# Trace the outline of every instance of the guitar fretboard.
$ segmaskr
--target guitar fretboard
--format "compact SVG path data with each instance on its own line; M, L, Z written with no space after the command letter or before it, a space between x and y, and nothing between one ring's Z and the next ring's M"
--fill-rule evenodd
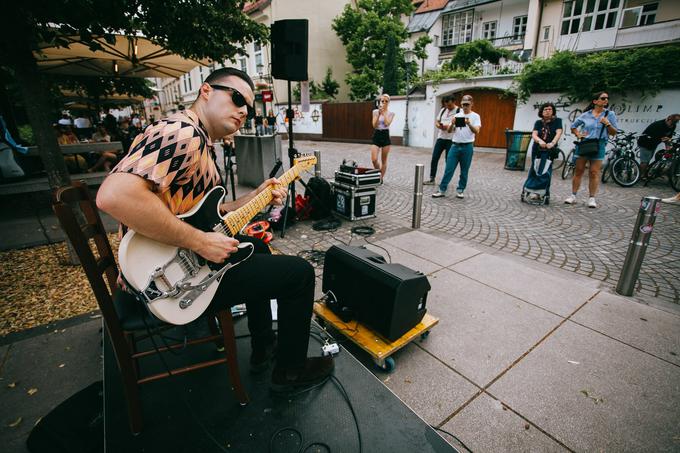
M232 236L235 235L258 213L272 201L272 190L270 186L265 189L246 204L236 210L231 212L224 218L224 222ZM298 163L278 178L284 187L297 179L300 173L300 165Z

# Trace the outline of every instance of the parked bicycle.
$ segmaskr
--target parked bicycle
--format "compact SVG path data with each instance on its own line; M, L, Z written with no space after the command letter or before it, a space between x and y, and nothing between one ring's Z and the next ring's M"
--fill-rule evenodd
M619 131L615 137L610 141L613 145L611 152L612 160L606 162L603 168L602 181L604 182L610 175L617 184L623 187L630 187L634 185L639 181L641 174L640 167L636 157L637 153L635 134Z
M563 160L564 166L562 167L562 171L561 176L563 180L573 176L576 163L575 152L575 147L569 153L565 159Z
M680 137L675 134L673 138L668 144L668 148L659 151L654 155L654 160L650 163L644 185L647 186L649 182L659 177L663 177L664 175L668 175L669 183L674 190L680 191Z

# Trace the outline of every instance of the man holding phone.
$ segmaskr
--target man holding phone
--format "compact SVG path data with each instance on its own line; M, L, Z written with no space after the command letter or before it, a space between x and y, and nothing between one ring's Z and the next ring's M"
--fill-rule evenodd
M449 184L454 174L456 168L460 163L460 175L456 193L457 198L464 198L464 192L467 185L468 172L472 161L474 140L481 128L481 120L480 115L472 111L473 99L471 95L464 95L461 100L462 111L455 114L454 120L449 127L449 130L453 132L451 149L449 151L447 157L445 171L442 180L439 186L439 191L432 194L432 198L438 198L446 196L446 192Z

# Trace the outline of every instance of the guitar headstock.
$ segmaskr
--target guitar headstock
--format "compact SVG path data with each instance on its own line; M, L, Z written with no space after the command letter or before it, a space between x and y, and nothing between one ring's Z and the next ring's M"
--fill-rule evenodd
M301 170L308 170L315 165L317 161L315 155L311 154L301 155L294 159L294 165L295 165L301 168Z

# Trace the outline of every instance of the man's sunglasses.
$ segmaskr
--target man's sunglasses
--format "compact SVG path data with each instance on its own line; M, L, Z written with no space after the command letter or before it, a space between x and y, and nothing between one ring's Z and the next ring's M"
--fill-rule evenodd
M245 98L239 91L234 88L227 86L215 84L207 84L212 88L217 90L230 91L233 103L238 107L247 106L247 115L248 119L254 118L255 114L254 107L248 104Z

